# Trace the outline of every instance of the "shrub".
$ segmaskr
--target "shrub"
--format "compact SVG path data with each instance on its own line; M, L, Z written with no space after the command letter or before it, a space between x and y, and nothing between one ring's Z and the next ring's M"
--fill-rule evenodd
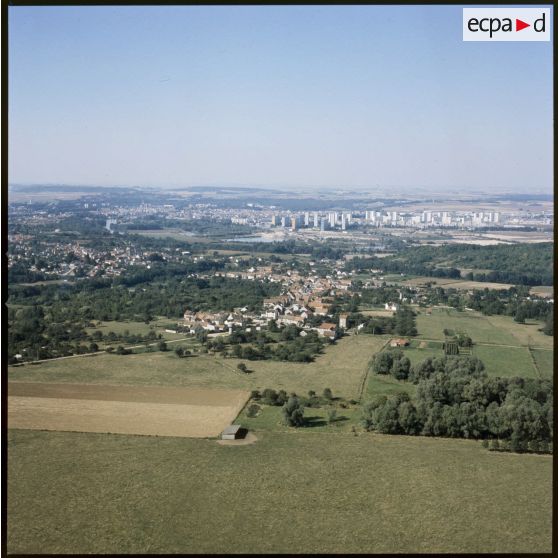
M262 402L267 405L276 405L277 403L277 393L276 391L272 389L267 388L265 389L264 389L261 395L262 398Z
M247 417L252 418L254 418L258 413L260 409L260 406L256 404L252 404L248 407L247 412Z

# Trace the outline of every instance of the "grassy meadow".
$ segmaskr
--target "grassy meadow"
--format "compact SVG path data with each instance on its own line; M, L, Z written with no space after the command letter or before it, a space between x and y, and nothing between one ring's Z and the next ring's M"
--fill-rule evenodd
M376 374L371 371L368 376L363 399L372 399L377 396L383 395L388 397L397 393L404 392L408 393L412 397L415 393L417 387L409 382L396 380L396 379L389 375L380 375Z
M540 371L542 377L552 378L554 370L553 365L553 351L549 350L545 350L533 349L532 354L537 366Z
M551 551L552 507L552 458L548 456L490 453L474 441L328 432L309 429L293 432L256 431L257 443L241 446L221 446L215 440L14 430L8 431L8 474L7 553L375 553L530 553Z
M95 321L95 327L86 328L86 333L91 334L97 331L101 331L105 336L111 331L118 335L122 335L127 332L131 335L146 335L153 329L157 335L161 334L163 339L167 341L185 338L187 335L183 333L170 333L165 331L165 329L176 330L178 320L174 320L167 318L159 318L148 323L132 321ZM122 341L108 342L104 340L98 343L101 349L107 346L129 345L129 343L123 343Z
M319 393L326 387L332 388L334 394L349 398L357 398L370 359L385 343L389 338L381 336L358 335L345 337L329 347L311 363L293 363L273 361L248 361L209 355L200 355L180 359L171 351L126 355L104 354L43 362L36 365L15 366L9 367L8 378L13 381L69 382L145 385L174 385L188 387L246 389L258 389L271 388L304 393L312 389ZM246 374L237 370L237 364L244 361L251 373Z
M515 346L529 346L549 348L553 348L553 337L545 335L538 330L543 324L539 322L531 321L525 324L518 324L509 316L485 316L480 313L472 311L459 311L449 308L433 308L432 314L426 314L423 308L418 310L417 321L418 339L444 340L444 328L465 333L471 337L475 343L482 343Z
M298 432L308 433L315 432L350 432L352 427L359 428L361 416L361 409L357 406L348 406L348 408L342 408L337 405L333 404L331 405L318 408L305 408L304 415L306 423L303 430ZM235 422L252 431L261 431L292 432L292 428L284 425L282 418L282 411L280 406L274 406L260 405L260 410L256 417L248 417L247 412L248 406L242 411ZM336 418L333 422L329 422L328 417L329 410L335 408L337 414Z

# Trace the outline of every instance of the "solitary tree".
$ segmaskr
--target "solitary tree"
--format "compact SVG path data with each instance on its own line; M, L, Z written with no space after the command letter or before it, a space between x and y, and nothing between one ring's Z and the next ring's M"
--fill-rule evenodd
M246 373L248 369L245 363L242 362L237 365L237 369L242 372Z
M523 306L519 306L516 312L514 319L517 323L525 323L525 321L527 317L527 313L524 307Z
M283 405L282 409L283 419L286 425L291 426L302 426L304 423L304 410L299 401L297 397L290 397L287 402Z

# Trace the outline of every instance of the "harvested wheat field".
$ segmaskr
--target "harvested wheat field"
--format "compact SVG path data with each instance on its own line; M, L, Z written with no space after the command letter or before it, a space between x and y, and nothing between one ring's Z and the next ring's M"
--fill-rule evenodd
M75 384L19 383L13 382L8 385L8 427L22 429L109 433L189 437L214 437L233 421L249 398L249 392L238 390L218 390L154 387L140 387L109 385Z

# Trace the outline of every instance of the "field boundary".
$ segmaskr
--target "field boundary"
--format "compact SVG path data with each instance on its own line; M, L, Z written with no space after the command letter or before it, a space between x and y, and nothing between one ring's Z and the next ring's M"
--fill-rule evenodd
M530 345L527 347L533 365L537 374L540 379L543 379L543 375L537 363L533 353L532 347Z
M362 403L362 399L367 380L370 372L370 359L366 365L364 373L357 392L357 399L359 403ZM388 335L384 343L380 348L375 354L381 353L385 348L389 342L392 337Z

